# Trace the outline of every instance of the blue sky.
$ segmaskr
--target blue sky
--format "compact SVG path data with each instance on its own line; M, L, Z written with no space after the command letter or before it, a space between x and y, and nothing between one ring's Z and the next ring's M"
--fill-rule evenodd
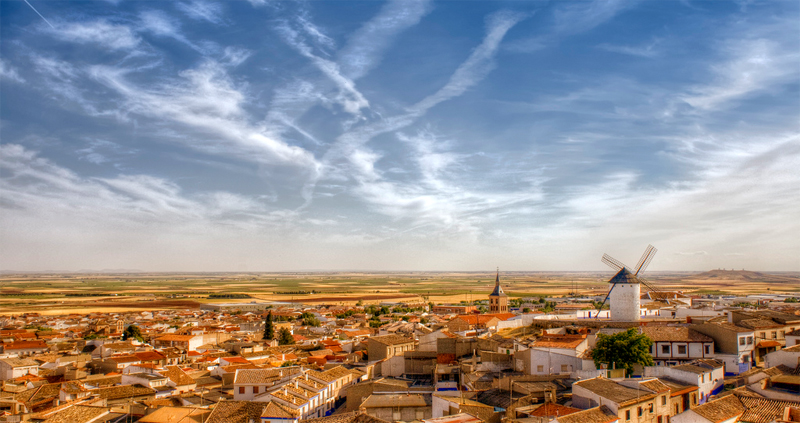
M133 269L148 270L487 270L596 270L604 251L631 264L649 242L660 248L651 270L706 270L719 267L758 270L800 270L800 3L696 1L330 1L61 1L0 1L0 252L3 270Z

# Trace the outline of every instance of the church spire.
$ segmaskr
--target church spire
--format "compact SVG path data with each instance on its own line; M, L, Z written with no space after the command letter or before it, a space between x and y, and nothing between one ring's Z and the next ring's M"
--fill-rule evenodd
M499 287L500 282L499 279L499 267L497 267L496 282L496 287Z

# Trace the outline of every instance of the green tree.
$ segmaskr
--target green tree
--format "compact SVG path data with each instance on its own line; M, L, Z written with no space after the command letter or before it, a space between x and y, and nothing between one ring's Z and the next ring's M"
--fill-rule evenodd
M363 301L362 300L358 300L360 301L357 301L356 305L357 307L361 307L363 305Z
M610 368L614 367L626 369L628 374L632 374L635 363L644 366L649 366L653 365L653 361L650 351L653 341L645 335L638 332L637 328L629 328L628 330L614 334L615 335L598 334L596 343L592 353L592 357L596 366L599 368L601 364L605 364Z
M271 311L270 311L267 316L265 321L265 325L263 335L264 340L270 340L274 339L275 335L274 327L273 318Z
M140 342L144 342L144 338L141 332L141 329L136 325L130 325L123 331L122 340L135 339Z
M295 344L294 338L293 337L290 331L286 328L281 328L278 333L279 346L280 345L290 345Z

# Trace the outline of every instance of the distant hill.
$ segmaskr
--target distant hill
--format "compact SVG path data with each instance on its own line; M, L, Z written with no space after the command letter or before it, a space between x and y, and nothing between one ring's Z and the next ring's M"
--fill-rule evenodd
M723 270L717 269L689 276L687 279L700 280L724 280L729 281L734 280L741 281L764 282L789 283L800 283L800 278L789 275L771 274L759 272L742 270Z

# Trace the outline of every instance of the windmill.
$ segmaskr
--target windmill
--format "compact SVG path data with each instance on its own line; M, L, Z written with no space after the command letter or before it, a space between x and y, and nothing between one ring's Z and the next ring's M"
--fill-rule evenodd
M598 309L597 318L607 300L611 299L611 320L618 321L638 321L640 312L640 301L641 285L645 285L650 291L658 292L643 277L639 276L648 266L657 251L652 245L648 245L634 269L630 269L622 263L607 254L603 255L602 262L618 272L607 282L611 285L608 293Z

